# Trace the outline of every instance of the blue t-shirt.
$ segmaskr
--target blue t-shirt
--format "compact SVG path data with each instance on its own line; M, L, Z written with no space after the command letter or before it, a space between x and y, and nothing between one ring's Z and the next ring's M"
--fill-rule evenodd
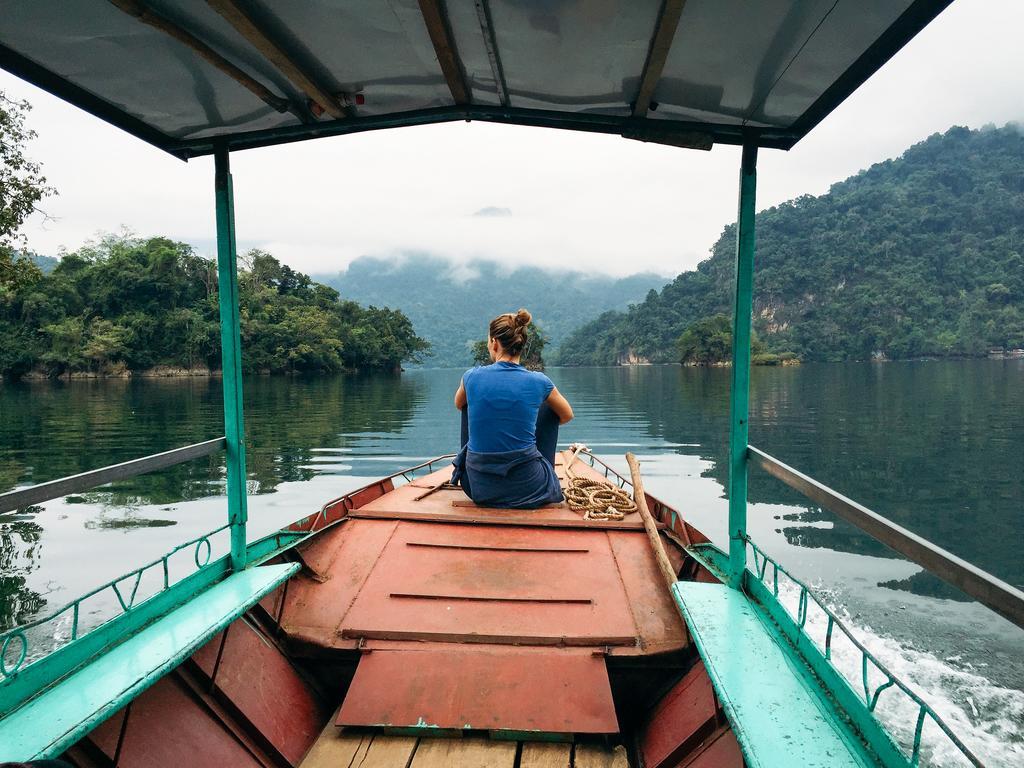
M502 361L490 365L471 369L463 375L463 384L466 392L469 411L469 451L491 453L518 450L536 445L536 423L540 407L554 388L554 384L545 374L529 370L517 364Z

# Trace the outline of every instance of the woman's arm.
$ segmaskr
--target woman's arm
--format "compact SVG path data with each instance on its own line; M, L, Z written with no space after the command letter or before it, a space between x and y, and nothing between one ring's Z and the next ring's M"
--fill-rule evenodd
M456 392L454 399L455 407L459 410L463 410L467 404L467 397L464 384L461 380L460 384Z
M564 424L572 420L574 414L571 406L565 397L561 394L556 387L548 394L547 401L553 412L559 417L560 424Z

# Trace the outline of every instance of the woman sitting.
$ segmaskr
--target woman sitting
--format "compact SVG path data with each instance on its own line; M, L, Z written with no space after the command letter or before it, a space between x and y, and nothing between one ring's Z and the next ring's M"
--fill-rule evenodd
M545 374L529 370L520 364L521 355L528 342L527 329L532 317L526 309L517 312L499 315L489 325L488 350L493 364L471 369L464 374L455 396L455 406L462 411L462 450L456 459L452 482L459 483L470 498L480 506L511 508L535 508L562 501L563 497L554 467L559 425L574 418L571 406Z

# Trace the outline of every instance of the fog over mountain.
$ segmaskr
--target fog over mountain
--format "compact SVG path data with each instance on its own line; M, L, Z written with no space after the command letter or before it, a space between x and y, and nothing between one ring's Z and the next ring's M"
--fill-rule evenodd
M433 367L469 367L471 359L470 345L485 336L488 322L497 314L526 306L550 339L544 357L552 357L567 334L609 310L625 310L668 282L665 277L648 272L618 279L604 274L548 270L535 267L510 268L497 262L481 260L458 263L436 256L410 253L390 259L364 256L352 262L346 270L330 275L320 274L314 278L339 290L344 297L364 304L399 309L411 319L418 335L432 343L432 353L423 364Z

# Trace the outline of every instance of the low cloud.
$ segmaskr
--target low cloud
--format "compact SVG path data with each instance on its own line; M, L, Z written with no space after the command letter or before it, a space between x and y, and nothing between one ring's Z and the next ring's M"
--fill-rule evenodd
M511 216L512 212L510 208L503 207L487 206L476 211L472 216L479 217L504 217Z

